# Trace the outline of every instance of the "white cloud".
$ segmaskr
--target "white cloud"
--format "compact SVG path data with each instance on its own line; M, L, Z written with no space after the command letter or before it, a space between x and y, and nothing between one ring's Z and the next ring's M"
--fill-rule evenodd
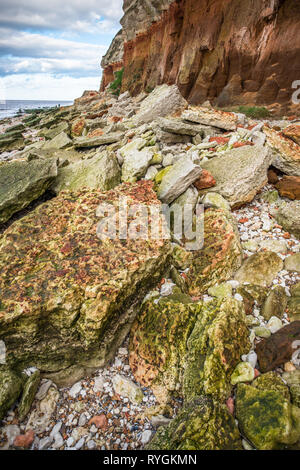
M2 88L1 96L6 99L21 100L31 99L40 100L56 100L71 101L80 96L86 90L98 90L100 83L100 77L84 77L76 78L67 75L61 77L57 77L51 74L42 73L31 75L27 74L13 75L8 75L2 78L0 82L0 88Z
M88 28L95 22L101 19L109 20L115 26L122 15L122 0L57 0L53 0L46 2L43 0L1 0L1 13L0 24L9 26L18 29L32 28L35 29L54 29L76 31L78 27L78 19L80 19L81 24L87 27L86 32L89 32Z

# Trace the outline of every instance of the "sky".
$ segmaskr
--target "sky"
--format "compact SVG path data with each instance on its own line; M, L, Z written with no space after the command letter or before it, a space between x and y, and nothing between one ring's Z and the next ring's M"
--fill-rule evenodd
M122 16L122 8L123 0L0 0L0 100L7 99L28 100L72 100L82 95L84 90L99 89L101 77L101 58L107 50L113 37L120 28L119 20Z

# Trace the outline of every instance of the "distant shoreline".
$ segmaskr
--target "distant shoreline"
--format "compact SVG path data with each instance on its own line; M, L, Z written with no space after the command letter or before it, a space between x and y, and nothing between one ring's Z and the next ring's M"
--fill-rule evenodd
M7 100L0 102L0 120L7 118L17 117L19 111L21 110L26 113L26 110L44 108L50 108L58 106L68 106L73 104L73 101L48 100Z

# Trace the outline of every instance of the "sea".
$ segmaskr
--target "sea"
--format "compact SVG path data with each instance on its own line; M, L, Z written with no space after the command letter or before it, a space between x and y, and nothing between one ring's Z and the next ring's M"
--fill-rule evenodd
M30 100L0 100L0 120L7 117L12 117L16 115L21 108L21 110L41 108L46 108L60 106L66 106L74 104L72 101L62 101Z

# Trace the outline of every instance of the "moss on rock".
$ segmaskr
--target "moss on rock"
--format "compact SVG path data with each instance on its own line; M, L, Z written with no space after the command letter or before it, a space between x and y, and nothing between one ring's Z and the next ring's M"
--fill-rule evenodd
M228 412L225 406L220 404L205 396L195 397L195 398L186 404L183 408L167 427L160 427L152 440L147 446L147 450L237 450L242 449L241 440L238 429L233 418Z
M284 399L281 391L260 389L249 385L239 384L237 388L236 405L236 415L243 435L258 449L263 450L282 449L294 444L300 439L300 409L291 404L289 400Z
M0 422L6 414L6 413L15 402L21 394L23 383L22 377L16 372L5 366L0 366Z

